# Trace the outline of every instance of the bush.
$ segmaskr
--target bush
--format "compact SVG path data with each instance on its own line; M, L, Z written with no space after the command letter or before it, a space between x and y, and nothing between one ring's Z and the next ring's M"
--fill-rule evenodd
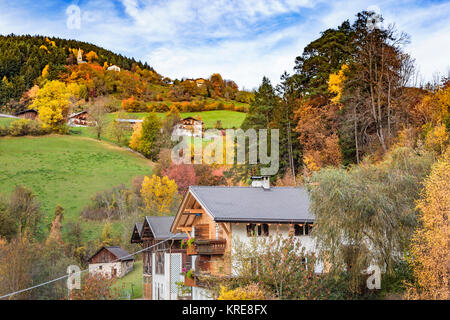
M9 134L9 130L8 127L4 126L0 126L0 137L3 136L7 136Z
M42 135L48 133L42 126L41 122L37 120L20 119L13 121L10 125L9 130L9 134L12 136L18 136L33 135L37 136L38 135Z

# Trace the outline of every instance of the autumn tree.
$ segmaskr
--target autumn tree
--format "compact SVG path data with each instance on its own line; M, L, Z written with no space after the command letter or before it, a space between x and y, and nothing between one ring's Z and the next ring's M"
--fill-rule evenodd
M143 122L139 141L139 145L137 149L138 151L148 158L153 159L151 160L156 160L157 156L159 152L160 146L158 143L158 139L160 135L160 129L161 125L159 120L156 114L152 112L145 118Z
M170 214L177 198L178 189L176 184L174 180L169 179L167 176L161 177L154 175L150 177L146 176L143 181L141 190L141 194L144 201L147 209L153 214L158 215L166 215Z
M407 248L407 244L417 224L415 202L419 198L420 184L429 172L434 159L432 154L401 147L389 152L380 163L366 163L352 167L348 170L340 168L325 168L315 173L309 181L308 187L311 194L311 210L315 216L315 224L312 235L316 242L320 256L333 266L329 272L338 273L346 271L349 277L348 285L352 291L358 292L362 273L371 263L386 268L387 274L392 273L394 265L402 259L402 254Z
M116 278L110 278L101 274L97 274L93 275L89 275L83 278L81 286L81 289L75 289L71 291L70 300L115 300L119 299L120 295L119 288L113 288L114 284L117 282Z
M188 189L190 185L195 185L197 180L197 179L193 164L174 164L174 163L162 172L163 175L175 181L178 187L178 192L183 195Z
M0 241L0 295L6 294L29 287L32 283L31 267L36 258L35 253L34 246L27 237L17 237L8 242L4 242ZM10 297L9 299L25 299L29 298L31 292L27 291Z
M109 123L109 120L107 116L107 111L105 107L105 100L103 99L97 99L89 109L88 112L88 116L91 122L94 124L93 129L95 132L98 140L101 140L101 136L105 129Z
M46 83L43 88L39 89L33 102L29 107L38 110L39 116L45 127L50 128L55 131L63 132L65 123L69 112L69 107L71 106L73 94L63 82L54 80Z
M99 60L97 59L99 58L96 52L92 51L91 51L86 54L86 58L89 63L91 63L95 60Z
M449 269L450 257L449 245L450 241L450 225L449 221L450 207L450 194L449 190L450 172L450 149L447 149L447 153L433 167L431 173L425 182L425 187L421 198L418 202L418 208L420 211L420 225L413 234L410 253L411 253L410 261L416 282L409 291L407 297L415 299L434 299L446 300L450 299L450 271Z
M129 123L125 122L117 121L120 119L128 119L129 117L127 113L123 111L119 111L115 116L114 119L109 125L107 129L108 133L109 136L115 140L116 140L118 144L122 143L124 137L131 131L129 127Z
M137 151L139 147L142 135L142 123L138 123L135 123L133 127L133 132L129 143L129 147L132 149Z

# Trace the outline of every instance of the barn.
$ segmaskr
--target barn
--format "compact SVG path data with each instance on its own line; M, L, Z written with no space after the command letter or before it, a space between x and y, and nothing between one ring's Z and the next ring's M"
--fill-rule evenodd
M17 112L16 115L17 117L25 119L34 120L38 117L38 111L34 109L27 109L29 110L20 111L22 112Z
M119 246L105 246L101 248L88 260L89 264L89 274L101 274L108 277L122 277L128 273L133 269L134 257L129 255L126 251Z

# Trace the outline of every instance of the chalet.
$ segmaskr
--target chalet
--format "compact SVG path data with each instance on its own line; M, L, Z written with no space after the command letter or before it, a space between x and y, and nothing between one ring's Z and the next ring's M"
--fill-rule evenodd
M181 274L183 268L190 270L192 266L191 261L191 257L186 254L186 249L183 248L182 241L186 240L186 235L183 233L173 233L169 231L175 217L150 217L146 216L143 223L136 223L132 234L131 243L140 243L144 249L149 248L143 251L143 298L151 300L175 300L179 298L180 294L177 286L177 282L183 282L184 278Z
M119 69L121 68L115 65L111 65L113 66L109 66L107 69L107 70L112 71L120 72L121 69Z
M88 260L89 264L89 274L101 274L108 277L122 277L133 269L134 258L131 256L123 249L119 246L105 246L101 248Z
M27 109L29 110L20 111L22 112L17 112L15 115L20 118L32 120L35 120L38 116L38 111L34 109Z
M170 230L172 233L179 232L185 232L188 238L194 238L193 245L187 248L187 254L193 257L193 263L194 275L201 275L233 276L235 273L233 269L233 239L237 238L244 242L254 236L263 237L278 233L286 236L294 234L306 251L314 251L315 247L309 233L313 226L314 218L309 209L309 196L304 188L296 187L270 187L268 177L254 177L251 187L194 186L190 186L181 204ZM194 277L194 281L185 281L186 285L192 285L192 299L204 299L208 298L202 284ZM321 272L321 266L317 265L316 272Z
M71 114L68 118L68 125L72 127L79 127L94 126L96 122L92 121L89 121L89 114L87 110L85 110L80 112Z
M194 118L190 117L188 117L181 120L177 123L175 125L173 129L173 134L179 136L187 136L202 137L203 129L203 122Z

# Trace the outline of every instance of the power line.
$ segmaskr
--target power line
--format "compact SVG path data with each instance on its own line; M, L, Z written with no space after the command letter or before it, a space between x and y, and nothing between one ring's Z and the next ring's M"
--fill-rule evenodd
M39 287L44 286L49 284L79 273L80 274L89 270L90 269L86 269L70 274L67 274L58 278L51 280L45 282L28 288L19 290L2 296L0 296L0 299L2 299L10 297L14 295L34 289ZM137 251L133 253L112 261L111 263L117 262L124 258L130 257L147 250L165 242L170 240L176 236L177 235L172 235L172 236L166 239L146 248Z

